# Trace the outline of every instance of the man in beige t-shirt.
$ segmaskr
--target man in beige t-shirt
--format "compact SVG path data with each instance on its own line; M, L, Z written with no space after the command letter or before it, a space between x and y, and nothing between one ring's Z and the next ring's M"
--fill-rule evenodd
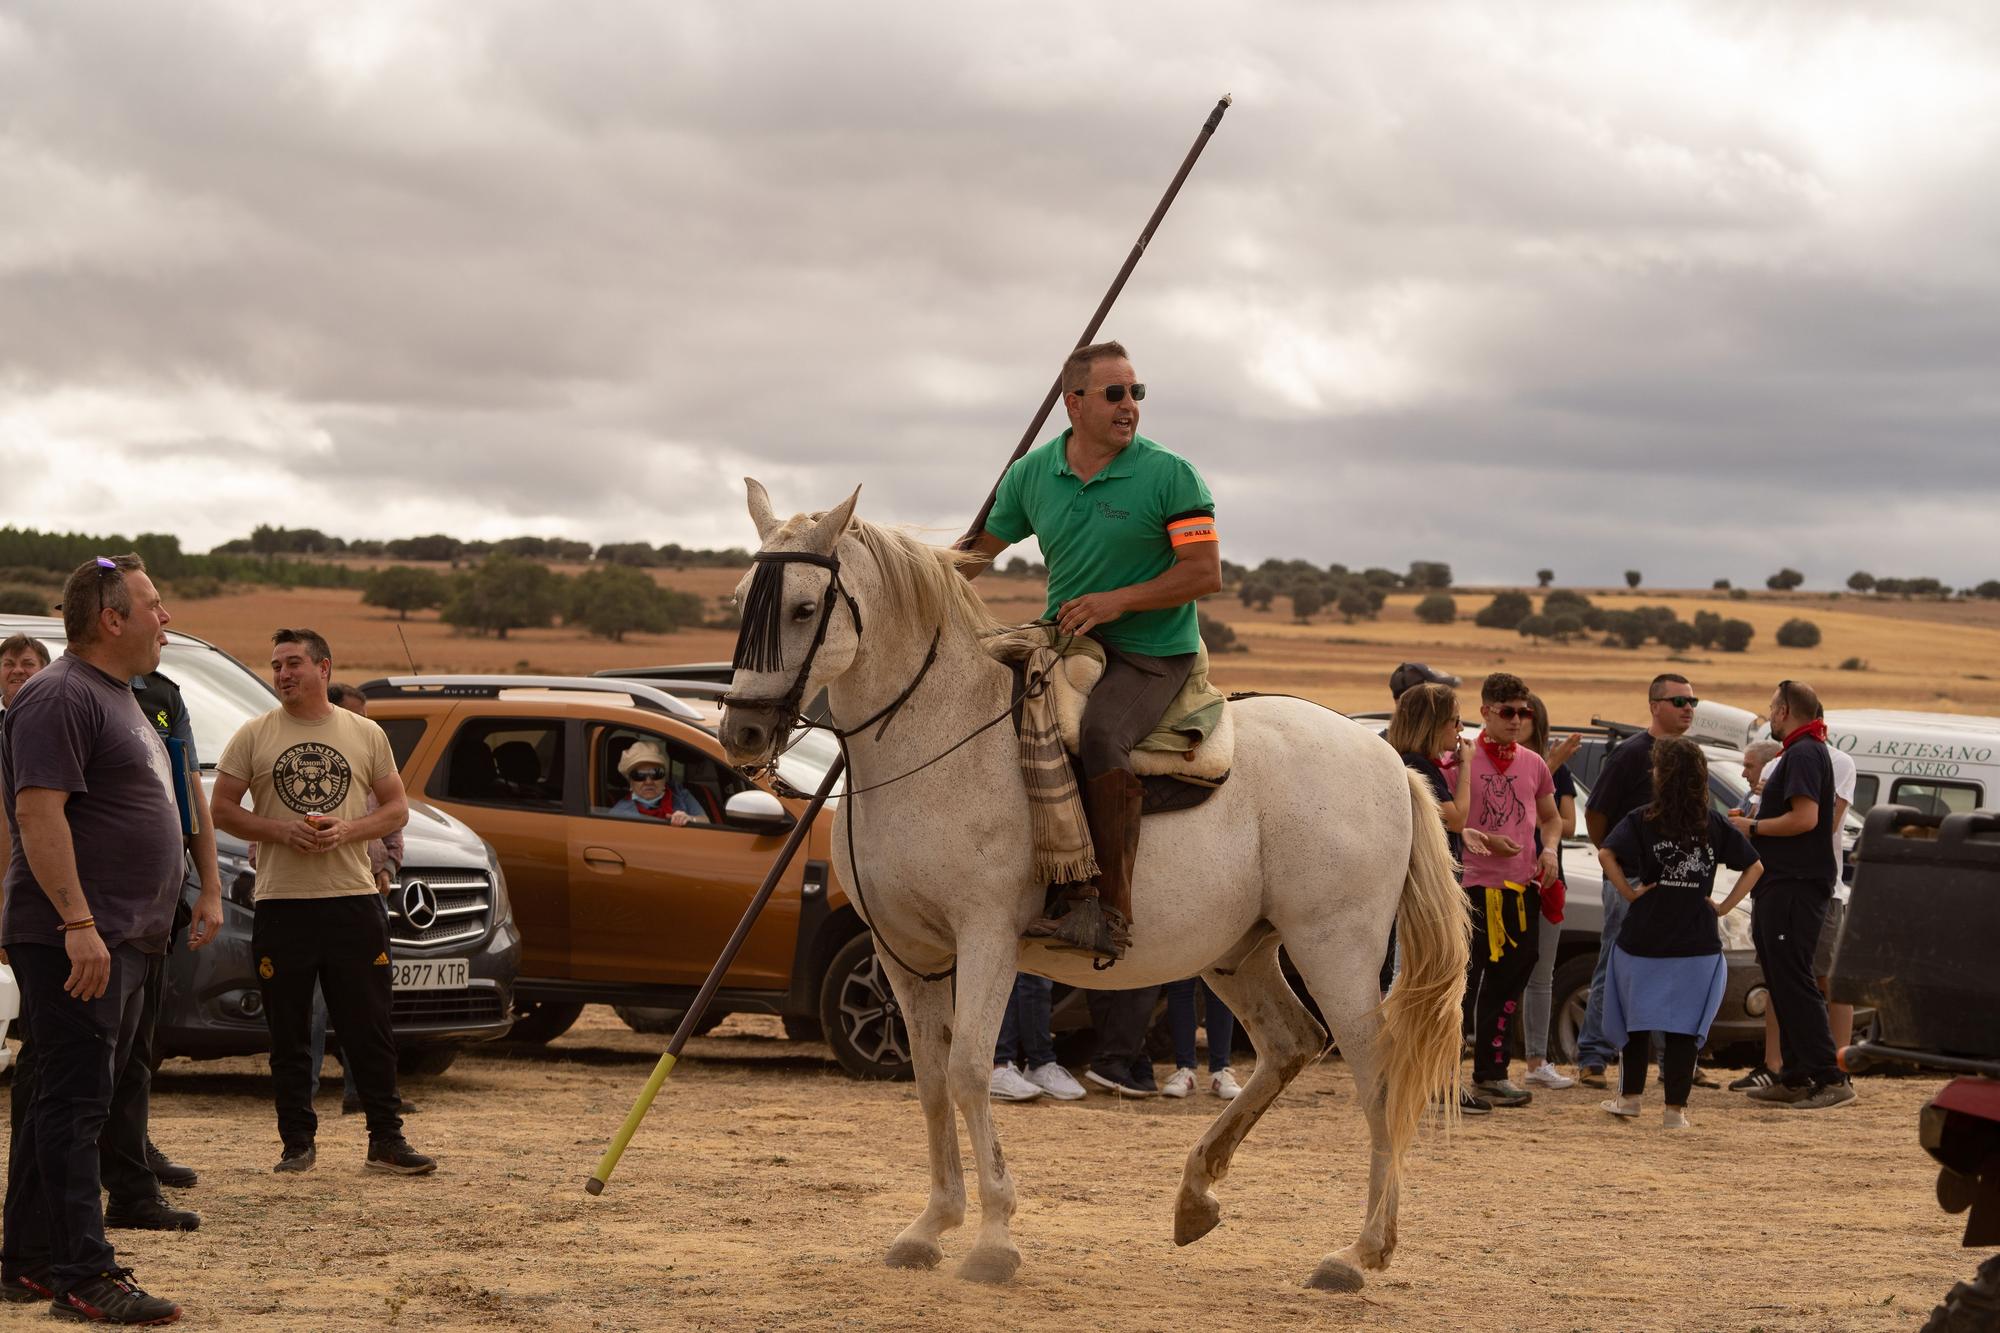
M435 1161L412 1150L402 1135L391 1019L392 975L386 910L370 867L368 844L404 826L409 807L388 741L378 724L328 701L332 657L323 637L308 629L283 629L273 635L272 673L281 706L239 727L218 761L213 803L216 827L258 845L252 943L271 1040L271 1067L283 1153L276 1172L304 1172L314 1166L317 1119L312 1107L311 1024L316 987L323 996L366 1112L369 1139L366 1167L404 1175L434 1171Z

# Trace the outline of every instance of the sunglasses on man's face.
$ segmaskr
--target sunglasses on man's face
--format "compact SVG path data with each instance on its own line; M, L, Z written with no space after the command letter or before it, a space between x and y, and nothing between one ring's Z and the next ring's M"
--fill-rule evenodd
M655 769L634 769L631 775L635 782L649 782L664 781L667 776L665 770Z
M1654 696L1653 703L1666 703L1675 708L1691 708L1697 705L1699 701L1698 696L1690 695Z
M1101 393L1108 403L1116 404L1123 400L1129 388L1133 401L1143 401L1146 396L1146 386L1142 383L1136 383L1128 386L1123 384L1111 384L1095 390L1076 390L1072 392L1079 398Z
M1533 710L1525 707L1497 706L1492 709L1493 715L1498 718L1510 721L1533 718Z

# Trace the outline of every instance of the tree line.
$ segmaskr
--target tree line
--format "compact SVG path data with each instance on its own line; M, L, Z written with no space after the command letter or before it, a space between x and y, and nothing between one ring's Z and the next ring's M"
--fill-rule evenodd
M568 563L595 562L641 568L746 567L751 555L745 548L708 549L686 548L672 542L655 545L641 540L598 544L558 537L520 536L491 541L463 540L441 533L394 539L344 539L316 529L258 525L248 537L235 539L216 548L216 553L329 557L340 556L446 563L480 560L495 555Z
M362 603L392 610L405 620L412 611L437 609L445 623L472 634L505 639L511 629L548 627L560 618L564 624L616 642L630 632L663 633L706 624L732 629L736 621L728 614L710 622L703 599L695 594L662 587L640 568L613 563L572 576L562 575L530 557L495 553L469 569L448 575L432 569L397 565L371 572L363 586Z

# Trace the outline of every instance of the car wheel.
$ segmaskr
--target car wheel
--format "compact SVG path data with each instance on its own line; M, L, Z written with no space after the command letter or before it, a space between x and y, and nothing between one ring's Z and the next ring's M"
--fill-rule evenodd
M613 1005L614 1013L635 1032L655 1034L672 1034L677 1030L686 1012L685 1008L621 1005ZM711 1005L693 1031L693 1037L706 1034L721 1024L728 1015L727 1011Z
M913 1076L908 1036L896 997L890 987L884 967L874 952L871 935L864 933L848 941L835 954L821 983L821 1022L834 1055L849 1074L863 1079L906 1079Z
M421 1046L398 1050L396 1065L399 1077L434 1077L444 1073L453 1065L461 1049L456 1045L442 1044Z
M818 1019L800 1015L785 1015L782 1020L784 1032L788 1040L799 1042L820 1042L824 1040L824 1027Z
M532 1044L545 1044L569 1030L579 1018L583 1008L583 1004L515 999L514 1005L514 1023L508 1034L508 1040Z
M1574 1064L1577 1060L1596 961L1595 952L1584 951L1558 965L1552 978L1551 1013L1549 1040L1549 1057L1553 1062Z

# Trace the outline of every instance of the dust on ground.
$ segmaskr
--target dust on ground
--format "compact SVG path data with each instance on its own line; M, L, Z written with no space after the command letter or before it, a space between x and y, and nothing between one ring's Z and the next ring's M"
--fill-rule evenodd
M173 1196L205 1217L196 1234L112 1233L148 1288L183 1302L188 1325L236 1329L611 1329L1252 1328L1863 1331L1911 1328L1977 1262L1933 1199L1931 1165L1916 1143L1917 1113L1936 1079L1864 1079L1858 1103L1821 1113L1765 1108L1729 1092L1695 1090L1690 1133L1662 1131L1656 1087L1639 1122L1616 1121L1597 1109L1599 1091L1538 1092L1534 1105L1424 1136L1408 1169L1395 1264L1357 1296L1301 1288L1320 1256L1354 1239L1365 1192L1365 1136L1348 1074L1336 1057L1307 1070L1250 1135L1222 1187L1223 1225L1186 1250L1170 1242L1172 1203L1185 1153L1222 1104L1214 1100L1005 1104L995 1114L1021 1198L1013 1232L1026 1261L1012 1285L991 1289L954 1278L951 1266L972 1247L970 1227L946 1235L946 1265L933 1272L889 1271L879 1259L926 1198L924 1130L911 1084L851 1081L819 1045L785 1041L775 1020L738 1017L690 1047L602 1198L587 1198L581 1186L664 1045L597 1008L549 1048L474 1047L445 1076L405 1086L421 1107L406 1132L443 1164L430 1179L365 1174L361 1118L338 1114L338 1066L329 1062L315 1172L273 1176L278 1150L263 1059L167 1062L156 1081L154 1139L202 1173L199 1187ZM44 1315L12 1312L6 1324L40 1327Z

